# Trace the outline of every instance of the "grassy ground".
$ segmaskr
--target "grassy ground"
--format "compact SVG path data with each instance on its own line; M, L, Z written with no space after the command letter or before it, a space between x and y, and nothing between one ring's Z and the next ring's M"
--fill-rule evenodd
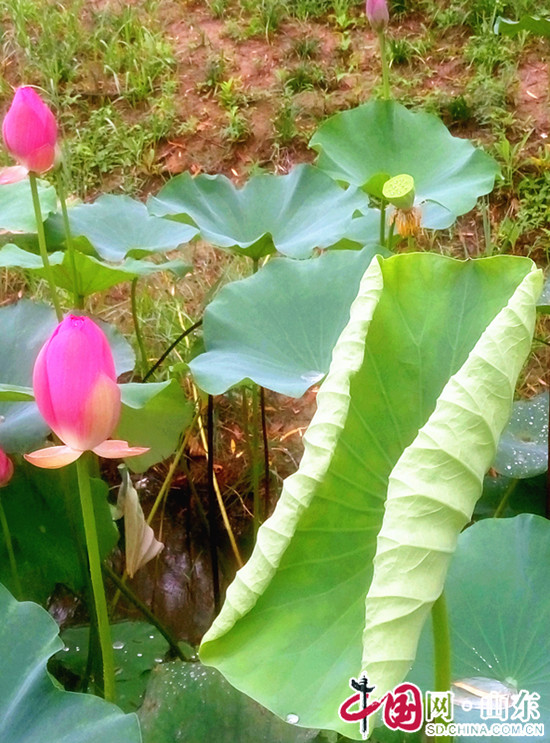
M141 195L156 190L168 176L182 171L223 172L240 181L261 168L285 172L296 162L313 159L306 142L321 120L338 110L354 106L378 91L379 65L376 41L365 20L363 6L347 0L219 0L192 3L175 0L145 0L123 3L112 0L64 0L0 0L0 26L3 56L1 103L7 108L13 86L24 83L38 85L57 111L71 168L71 192L88 199L103 190ZM495 36L491 31L497 14L517 19L523 12L550 13L550 3L527 0L393 0L390 47L393 92L402 102L438 113L455 134L482 142L502 164L504 178L491 198L492 238L498 250L527 252L546 259L550 160L545 144L548 133L548 42L525 36L512 40ZM463 219L454 237L466 253L476 253L484 236L477 218Z

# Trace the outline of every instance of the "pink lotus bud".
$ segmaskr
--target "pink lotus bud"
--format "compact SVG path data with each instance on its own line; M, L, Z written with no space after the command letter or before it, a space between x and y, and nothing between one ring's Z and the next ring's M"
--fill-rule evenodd
M0 451L0 488L6 486L12 478L14 469L13 464L11 460L5 453L1 448Z
M16 90L11 106L4 119L2 129L3 138L7 149L28 171L42 173L50 169L54 164L56 157L57 125L54 115L32 87L24 86Z
M389 13L386 0L366 0L366 15L373 30L379 33L385 29L389 22Z
M92 450L103 457L114 458L139 455L149 450L142 448L129 448L125 441L106 441L116 428L121 413L121 394L117 384L113 356L103 331L88 317L69 315L58 326L40 351L34 366L33 381L35 400L42 415L55 434L64 442L65 446L55 446L25 455L26 459L37 466L56 468L74 461L86 450Z

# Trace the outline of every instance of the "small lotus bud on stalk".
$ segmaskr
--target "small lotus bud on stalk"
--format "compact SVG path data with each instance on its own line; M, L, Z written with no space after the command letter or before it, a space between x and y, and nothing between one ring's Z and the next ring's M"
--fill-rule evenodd
M3 139L7 149L10 153L27 171L41 174L51 169L55 163L57 151L57 122L52 112L32 87L24 86L16 90L12 103L3 121L2 130Z
M366 0L366 14L372 29L377 33L379 44L382 68L383 98L388 101L391 97L389 82L389 67L386 52L386 48L385 31L389 22L389 12L386 0Z
M4 169L0 174L0 183L5 184L22 180L28 174L35 215L39 247L58 320L62 320L63 315L57 294L56 287L48 256L39 196L36 177L53 168L57 158L57 122L52 112L32 87L24 86L17 88L11 105L3 121L2 134L7 150L19 162L19 166Z
M10 481L13 475L14 469L13 464L11 460L5 453L1 448L0 450L0 488L5 487Z
M366 0L366 14L370 24L374 31L378 33L385 30L389 22L389 12L386 0Z

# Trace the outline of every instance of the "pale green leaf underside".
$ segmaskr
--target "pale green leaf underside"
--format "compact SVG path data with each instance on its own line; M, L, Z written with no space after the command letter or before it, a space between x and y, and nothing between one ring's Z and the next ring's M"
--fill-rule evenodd
M348 736L360 734L338 720L338 706L349 694L348 680L366 666L380 693L402 680L414 659L419 632L433 601L439 596L459 531L467 521L482 490L482 477L494 457L496 442L510 412L515 380L529 350L542 277L528 260L503 256L466 263L431 254L410 254L374 260L365 275L348 324L336 345L329 374L318 395L318 409L305 438L305 452L298 472L287 479L276 511L261 529L253 555L229 589L223 610L202 643L201 660L218 668L234 685L283 717L297 713L302 725L338 730Z

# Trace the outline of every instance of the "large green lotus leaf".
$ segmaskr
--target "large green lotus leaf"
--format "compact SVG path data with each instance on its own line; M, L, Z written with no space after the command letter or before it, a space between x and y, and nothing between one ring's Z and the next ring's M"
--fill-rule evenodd
M210 394L221 394L234 385L249 379L267 388L289 396L300 397L312 385L320 381L328 371L333 347L349 317L349 308L357 293L361 277L378 248L368 247L361 251L336 251L305 261L280 258L271 261L259 272L248 278L226 285L206 309L203 327L206 352L194 358L189 365L197 385Z
M128 621L111 624L111 637L113 642L115 669L116 693L117 704L126 712L134 712L140 707L151 672L152 668L163 661L169 647L167 642L155 627L145 622ZM89 627L71 628L61 633L65 648L56 655L54 660L81 678L86 674L87 654L89 639Z
M12 232L19 232L36 233L36 221L29 181L27 179L16 183L0 186L0 228ZM43 221L56 209L56 194L55 189L44 181L38 181L38 191Z
M139 713L144 743L171 743L182 740L186 743L202 743L215 739L217 743L303 743L315 738L318 731L304 730L282 721L249 698L236 690L215 669L207 668L198 663L176 661L160 666L153 670L143 705Z
M179 259L157 264L149 261L128 258L116 265L109 265L91 256L75 251L73 257L66 251L59 251L49 255L49 260L56 285L71 292L74 288L73 276L76 271L78 294L84 297L94 293L103 291L119 283L146 276L165 270L172 271L181 276L190 271L193 267ZM9 244L0 250L0 267L15 267L36 272L39 275L45 277L46 273L40 256L22 249L15 245Z
M354 189L343 190L322 172L307 164L297 165L288 175L261 174L250 178L243 188L236 188L229 179L222 175L200 175L193 178L188 172L178 176L165 185L156 196L149 199L148 208L154 214L192 222L197 225L203 238L212 244L255 259L276 251L294 258L308 258L315 248L327 248L338 242L350 223L355 211L369 207L366 195Z
M28 300L22 300L14 304L0 308L0 384L26 388L32 388L32 370L39 351L57 324L55 313L51 307ZM5 396L0 396L0 446L9 453L27 451L40 445L49 432L49 428L42 418L34 402L8 402ZM102 328L108 337L114 357L117 374L122 374L133 369L135 362L135 355L130 345L114 327L100 322Z
M550 634L547 629L550 612L550 522L538 516L524 514L511 519L487 519L476 524L462 533L448 573L445 589L451 628L452 668L453 682L475 678L479 688L504 693L509 689L513 695L523 689L541 695L537 706L541 718L530 721L544 724L547 732L550 728ZM418 658L409 677L425 690L433 688L433 645L430 620L426 625L419 646ZM455 704L454 722L501 722L497 720L480 720L479 699L472 696L468 700L478 704L468 713ZM478 737L455 737L456 742L479 743L497 738ZM504 739L512 743L527 743L532 737L511 736ZM508 717L516 710L511 705Z
M426 201L422 222L424 227L438 229L450 226L456 218L474 207L479 196L489 193L493 188L499 166L489 155L474 147L469 141L452 136L441 121L435 116L424 112L412 112L395 101L371 101L354 109L336 114L322 124L309 143L319 154L317 165L336 180L360 187L380 171L392 176L408 174L414 178L417 204Z
M542 18L525 15L518 21L514 21L498 16L495 22L494 29L494 34L501 34L509 36L515 36L524 31L528 31L539 36L550 38L550 18Z
M121 262L129 253L139 256L146 253L157 252L164 252L175 249L182 244L191 241L198 233L195 227L156 217L149 214L144 204L127 196L102 195L92 204L81 204L69 210L69 217L71 230L75 237L85 237L105 261Z
M548 417L549 405L548 392L544 392L528 400L515 401L511 418L500 440L494 464L494 468L501 474L513 478L529 478L547 471L548 465Z
M348 736L361 734L338 719L338 707L349 694L349 679L364 670L381 694L403 680L413 663L422 626L443 586L447 567L461 529L469 521L510 412L516 379L530 348L535 319L535 303L542 286L542 274L526 259L502 256L464 263L434 254L402 254L385 260L375 258L365 273L347 325L335 346L329 373L317 396L318 409L304 438L305 450L298 472L287 479L273 516L260 528L254 553L228 590L224 607L202 642L201 661L217 667L231 683L283 717L295 713L303 725L337 730Z
M84 592L88 584L85 539L79 499L75 465L58 470L45 471L22 461L16 463L14 475L9 484L0 491L0 496L10 531L24 598L44 603L53 591L57 583L62 583L77 593ZM105 557L112 551L118 539L118 531L113 522L107 499L108 491L106 483L97 479L92 479L94 503L101 555ZM0 580L13 591L12 576L3 537L0 535Z
M2 658L2 672L0 676L0 740L4 743L42 743L49 741L60 743L96 743L100 740L113 741L117 743L141 743L141 737L138 721L135 715L126 715L117 707L93 695L69 693L56 686L47 672L47 663L50 657L63 646L58 634L57 624L45 610L36 604L28 602L18 603L4 587L0 585L0 654Z
M165 382L141 384L135 383L121 385L123 407L120 421L113 437L125 439L134 446L150 446L150 451L143 455L125 460L128 467L134 472L142 472L171 455L176 449L180 436L190 423L193 416L193 405L186 397L177 380L173 379Z

